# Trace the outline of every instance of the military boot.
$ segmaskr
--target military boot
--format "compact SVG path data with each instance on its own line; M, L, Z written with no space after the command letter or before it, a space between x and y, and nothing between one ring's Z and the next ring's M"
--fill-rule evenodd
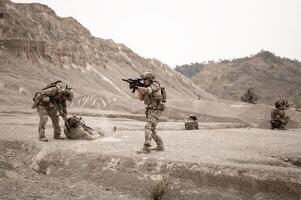
M45 137L41 137L40 136L39 141L45 142L48 142L48 139Z
M59 134L54 134L54 137L52 138L60 140L62 140L66 138L64 137Z
M151 153L151 149L149 148L152 146L148 145L145 144L142 149L137 151L136 153L139 154L147 154Z
M157 145L156 147L151 149L151 150L158 151L164 151L164 146L162 145Z
M151 149L151 150L158 151L164 151L164 147L162 139L158 136L157 137L155 140L155 141L157 145L156 147Z

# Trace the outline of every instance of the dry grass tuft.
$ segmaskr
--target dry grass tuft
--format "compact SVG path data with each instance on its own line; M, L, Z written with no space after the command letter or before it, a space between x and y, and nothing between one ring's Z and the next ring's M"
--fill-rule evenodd
M158 181L152 186L148 189L148 191L150 194L153 200L162 200L163 196L167 193L169 184L170 184L169 180L165 177L164 177Z

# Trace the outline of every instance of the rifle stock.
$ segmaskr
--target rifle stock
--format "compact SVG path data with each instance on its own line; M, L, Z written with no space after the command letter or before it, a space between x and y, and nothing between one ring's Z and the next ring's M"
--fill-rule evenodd
M57 105L55 101L54 101L50 98L51 103L54 105L55 109L59 112L59 116L61 116L64 121L66 126L67 126L67 129L70 129L70 126L68 121L67 118L66 114L63 112L59 105Z

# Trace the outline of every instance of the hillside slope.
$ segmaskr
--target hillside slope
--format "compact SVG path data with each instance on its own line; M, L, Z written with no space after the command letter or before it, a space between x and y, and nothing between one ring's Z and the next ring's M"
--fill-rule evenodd
M278 98L287 98L293 100L298 104L301 94L301 62L279 57L267 51L262 51L253 56L238 59L234 59L230 61L226 60L216 63L211 62L201 67L198 72L191 75L191 80L200 87L213 94L221 98L235 100L239 100L241 96L245 93L248 88L254 88L259 97L259 102L270 104L273 104ZM185 71L182 67L178 67L178 72ZM191 69L188 73L194 73ZM182 66L188 70L187 66ZM198 71L195 68L194 71Z
M112 102L120 101L120 105L133 100L133 95L129 89L127 84L120 79L125 78L133 78L138 76L145 71L149 70L154 72L161 83L167 88L169 99L184 97L197 99L197 95L207 99L215 98L197 86L180 74L171 69L166 65L155 59L147 59L138 55L124 45L115 43L111 40L100 39L92 36L88 30L71 17L63 18L56 15L54 11L47 6L35 3L29 4L24 4L14 3L8 0L0 0L2 5L0 23L0 55L1 59L0 68L0 102L6 105L28 105L31 101L32 95L38 90L46 85L50 82L60 79L64 81L74 88L77 96L72 106L81 106L97 108L105 108Z

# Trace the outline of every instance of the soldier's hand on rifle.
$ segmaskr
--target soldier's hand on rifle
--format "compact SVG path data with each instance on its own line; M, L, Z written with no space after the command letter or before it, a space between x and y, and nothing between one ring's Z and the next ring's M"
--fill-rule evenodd
M48 97L44 97L43 100L45 102L50 102L50 98Z
M149 90L145 87L137 87L137 90L143 94L147 92Z

